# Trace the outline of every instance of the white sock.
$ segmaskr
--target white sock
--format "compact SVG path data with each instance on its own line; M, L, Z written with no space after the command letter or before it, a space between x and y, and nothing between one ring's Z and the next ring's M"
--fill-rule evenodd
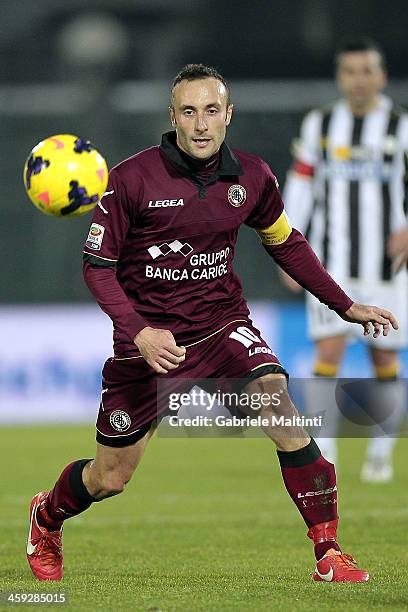
M335 463L337 456L337 438L339 418L339 412L335 398L335 392L337 383L337 379L321 376L317 376L306 381L305 396L305 403L306 413L308 417L322 416L322 426L320 432L315 437L317 443L324 457L330 462Z
M406 391L405 382L398 380L376 382L373 387L373 405L378 405L380 414L384 406L389 409L389 416L381 422L371 427L368 434L369 438L367 449L367 459L371 460L376 459L387 461L391 460L393 450L402 424L406 417Z

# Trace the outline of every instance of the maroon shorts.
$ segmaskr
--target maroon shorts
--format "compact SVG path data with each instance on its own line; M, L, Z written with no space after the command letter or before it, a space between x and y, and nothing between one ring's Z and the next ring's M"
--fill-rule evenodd
M186 378L189 386L187 392L199 379L245 379L250 380L269 372L277 372L286 374L277 357L262 338L259 331L247 320L231 321L202 340L186 345L186 359L178 368L164 375L159 375L139 356L126 358L114 357L108 359L103 367L101 401L96 425L98 442L104 445L117 447L131 445L144 436L163 411L158 405L157 394L157 383L161 379L178 388Z

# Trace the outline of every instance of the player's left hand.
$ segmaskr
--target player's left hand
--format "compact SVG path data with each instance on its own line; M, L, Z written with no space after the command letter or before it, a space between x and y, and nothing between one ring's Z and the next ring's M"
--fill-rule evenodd
M375 338L379 336L382 332L383 336L387 336L391 325L396 331L398 328L398 322L392 313L385 309L374 306L353 303L351 307L341 316L345 321L362 324L364 331L364 335L369 335L371 332L371 325L374 329L373 337Z
M407 227L391 235L388 241L387 249L388 255L394 259L394 271L397 272L401 269L404 264L408 262L408 227Z

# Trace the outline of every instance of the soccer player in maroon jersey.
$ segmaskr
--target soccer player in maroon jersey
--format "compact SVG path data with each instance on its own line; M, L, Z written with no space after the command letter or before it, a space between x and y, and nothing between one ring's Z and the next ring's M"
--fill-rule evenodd
M96 208L84 251L84 278L100 306L111 318L114 326L114 357L107 359L103 371L103 387L97 425L97 446L95 459L80 459L66 466L51 491L36 494L31 503L27 557L34 575L41 580L61 580L63 571L61 535L64 520L85 511L93 503L122 492L138 464L157 423L156 385L159 378L173 382L184 379L244 379L246 392L282 389L280 405L263 407L262 416L276 414L291 418L298 414L287 393L286 372L251 321L239 279L233 272L232 263L238 228L244 223L257 231L266 250L289 275L348 321L360 323L367 335L373 326L375 337L398 325L393 315L384 309L353 303L325 271L302 235L291 227L284 211L276 180L268 165L256 156L229 149L224 140L233 110L226 81L215 69L200 65L188 65L174 78L171 94L170 118L174 130L163 135L161 144L123 161L111 171L107 191ZM317 563L313 578L318 581L367 582L368 572L358 569L350 555L343 554L335 538L338 523L335 467L322 456L317 445L302 427L295 425L287 431L271 426L264 429L275 443L285 485L308 528L308 535L313 541Z

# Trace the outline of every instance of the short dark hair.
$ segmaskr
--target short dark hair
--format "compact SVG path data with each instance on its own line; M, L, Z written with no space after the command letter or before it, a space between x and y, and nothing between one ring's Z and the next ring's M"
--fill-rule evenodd
M224 77L214 68L200 63L196 64L193 63L185 65L173 79L171 89L171 95L173 96L174 87L183 80L191 81L209 78L214 78L220 81L225 86L227 93L227 107L230 103L230 92L229 87Z
M356 52L375 51L379 54L381 67L386 70L386 60L384 52L379 44L369 37L359 36L360 37L348 38L341 41L336 50L334 58L335 67L337 68L339 64L340 56L344 53Z

